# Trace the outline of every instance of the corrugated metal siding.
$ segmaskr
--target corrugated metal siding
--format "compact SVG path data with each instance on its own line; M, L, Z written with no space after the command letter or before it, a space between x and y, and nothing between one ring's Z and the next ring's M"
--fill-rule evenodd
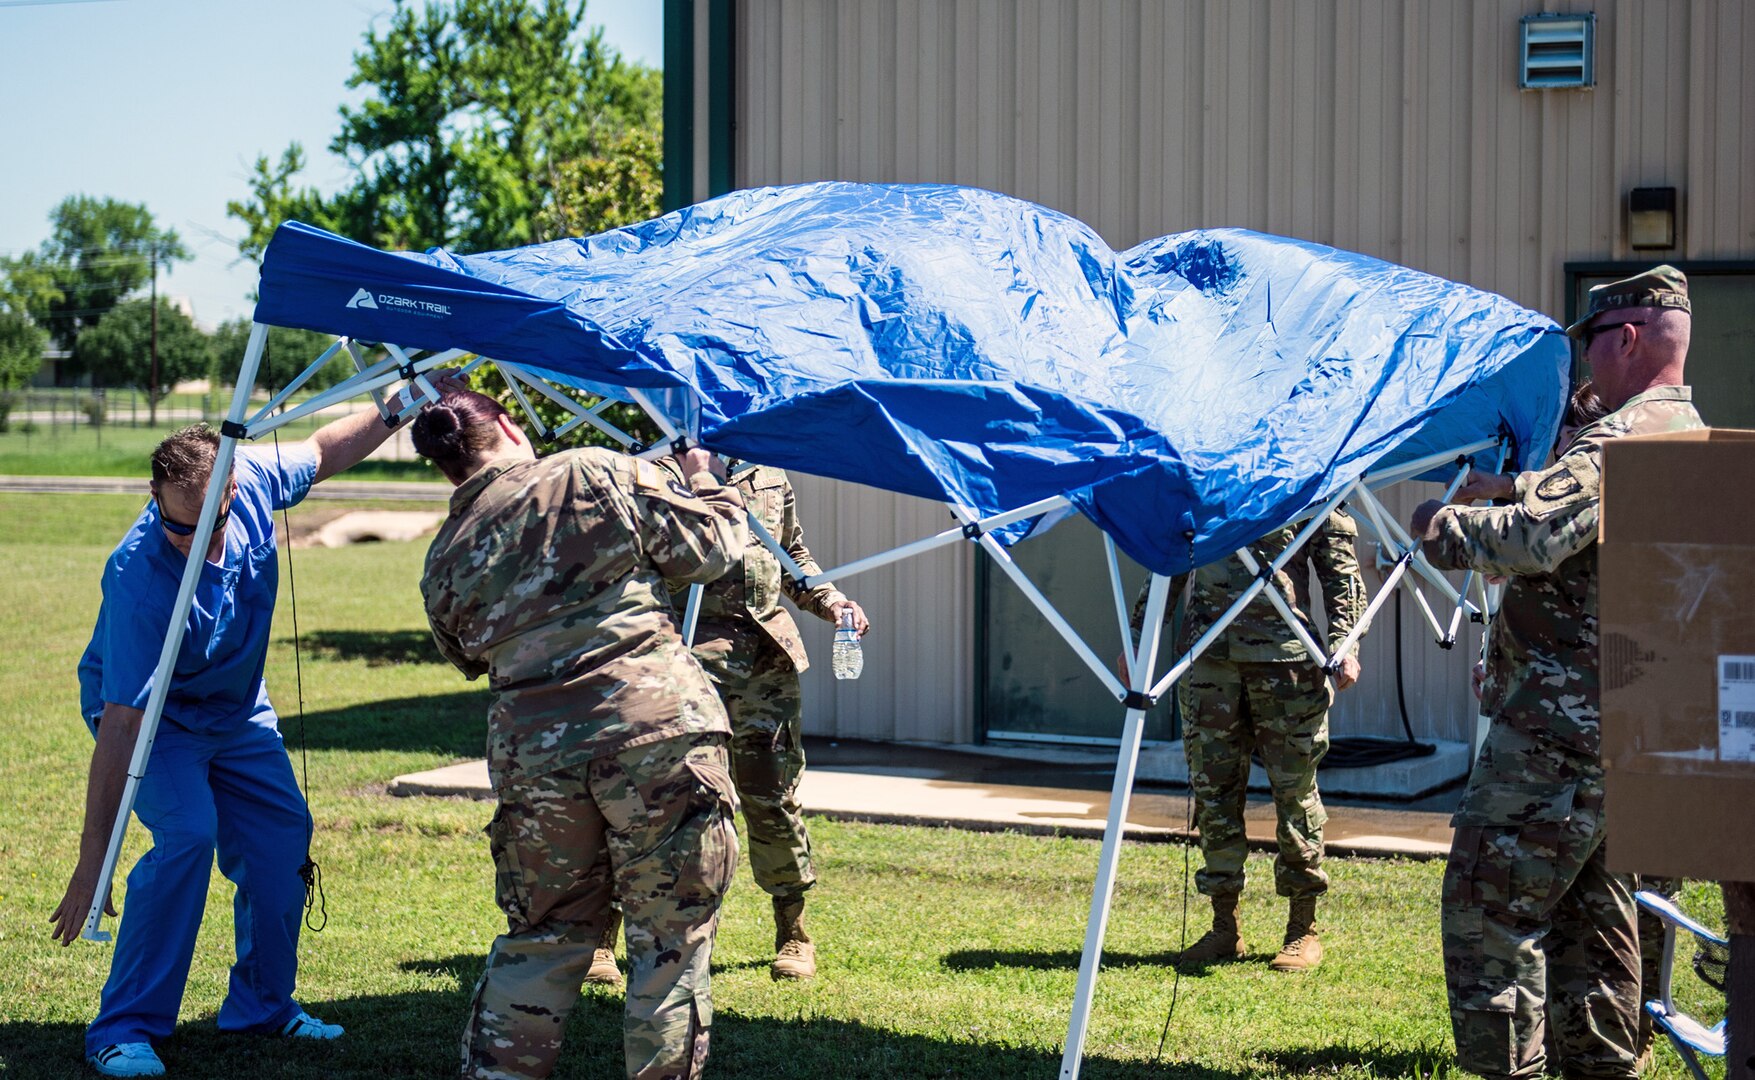
M1682 192L1682 259L1746 258L1755 253L1755 74L1755 14L1743 0L1477 0L1414 4L1393 0L741 0L738 4L736 182L744 187L825 179L964 183L1004 191L1083 218L1117 248L1193 226L1239 225L1351 248L1490 289L1558 317L1564 314L1563 262L1641 257L1624 246L1622 204L1631 186L1677 186ZM901 738L969 737L970 553L964 552L848 584L934 621L915 622L893 656L907 682L836 693L825 669L808 678L814 732ZM1518 91L1518 18L1537 11L1597 12L1596 89L1589 91ZM1435 651L1411 605L1404 612L1406 694L1423 733L1462 738L1472 726L1463 653ZM900 520L922 524L900 540L941 528L941 513L885 494L815 488L805 521L841 559L870 550ZM1391 641L1385 624L1366 644L1368 683L1341 698L1335 723L1349 732L1397 730ZM1404 515L1416 495L1393 504Z
M841 683L832 678L829 662L832 626L818 619L800 617L801 634L813 663L803 679L805 729L810 733L855 738L966 742L974 740L974 624L972 546L962 543L837 582L842 591L862 605L873 625L865 643L865 668L859 680ZM792 472L807 546L826 570L940 532L953 524L946 508L928 501Z

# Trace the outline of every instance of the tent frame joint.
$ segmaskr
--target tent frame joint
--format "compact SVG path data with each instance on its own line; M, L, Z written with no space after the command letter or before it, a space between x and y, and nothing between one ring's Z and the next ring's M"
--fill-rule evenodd
M979 520L966 522L962 527L961 531L963 538L974 541L979 541L985 531Z
M1130 710L1146 711L1152 708L1159 700L1158 696L1135 689L1130 689L1121 699L1122 703Z
M242 439L251 437L247 427L243 424L228 418L221 422L220 429L221 436L236 439Z

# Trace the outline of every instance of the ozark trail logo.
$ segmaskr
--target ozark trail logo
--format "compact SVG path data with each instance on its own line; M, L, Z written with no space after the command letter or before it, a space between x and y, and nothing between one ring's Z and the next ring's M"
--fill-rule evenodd
M382 310L431 318L445 318L452 314L451 308L447 305L385 293L375 294L361 286L344 306L350 309L363 309Z

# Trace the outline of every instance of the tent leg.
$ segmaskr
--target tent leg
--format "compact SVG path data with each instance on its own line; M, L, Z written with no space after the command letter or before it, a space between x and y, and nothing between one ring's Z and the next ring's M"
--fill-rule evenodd
M683 621L683 640L685 645L693 647L700 609L704 593L704 586L696 582L690 586Z
M152 688L136 742L102 866L81 936L89 940L108 941L110 936L99 927L132 809L155 740L195 591L212 537L223 490L230 477L237 438L222 434L196 529L152 683ZM253 325L228 417L235 425L243 422L266 337L267 325Z
M1076 1080L1079 1072L1117 871L1127 814L1143 733L1145 709L1131 702L1125 720L1095 884L1093 890L1072 1011L1059 1075L1064 1080ZM1153 574L1139 645L1130 659L1130 698L1135 699L1150 685L1162 630L1169 579L1163 575Z

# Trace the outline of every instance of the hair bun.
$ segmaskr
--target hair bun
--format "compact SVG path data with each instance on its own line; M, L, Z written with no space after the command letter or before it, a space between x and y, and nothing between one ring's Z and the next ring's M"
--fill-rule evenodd
M433 402L422 407L411 429L411 438L417 452L430 459L448 458L456 453L461 436L462 422L456 411L448 402Z
M425 405L421 411L421 419L426 422L427 431L434 436L444 436L460 429L461 423L454 409L448 403L436 402Z

